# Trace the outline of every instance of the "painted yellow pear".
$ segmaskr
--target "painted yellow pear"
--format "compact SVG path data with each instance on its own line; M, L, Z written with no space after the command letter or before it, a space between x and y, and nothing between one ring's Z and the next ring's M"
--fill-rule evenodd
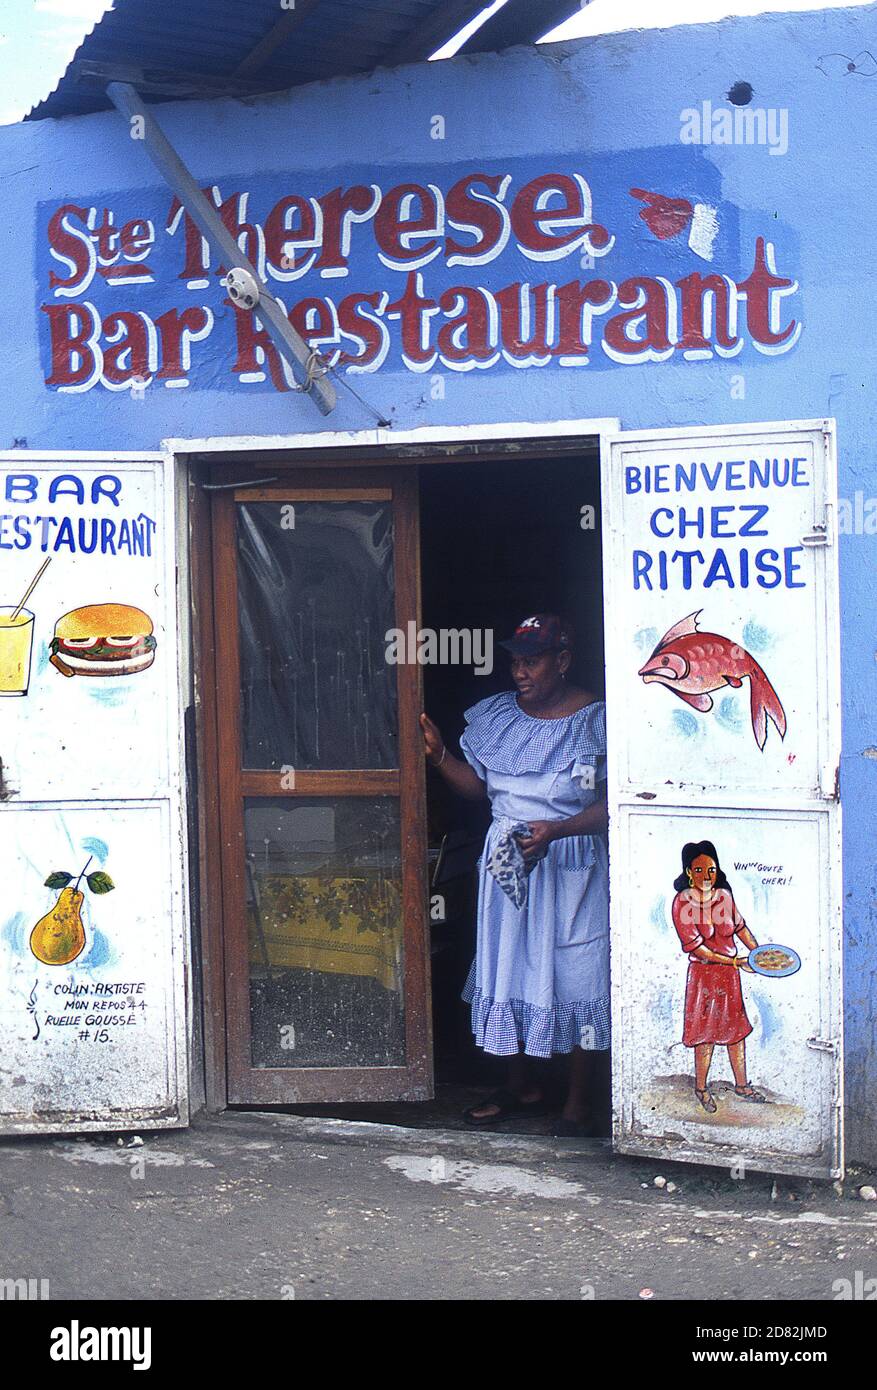
M87 943L81 913L85 893L72 887L64 887L60 893L54 908L37 922L30 936L30 949L38 960L48 965L66 965L76 959Z

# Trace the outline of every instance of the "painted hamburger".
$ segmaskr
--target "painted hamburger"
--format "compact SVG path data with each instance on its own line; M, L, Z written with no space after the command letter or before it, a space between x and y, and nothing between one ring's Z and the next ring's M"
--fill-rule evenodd
M66 614L57 621L51 647L51 664L65 676L117 677L130 676L146 670L154 661L156 645L152 622L148 615L137 607L121 604L109 603L80 607Z

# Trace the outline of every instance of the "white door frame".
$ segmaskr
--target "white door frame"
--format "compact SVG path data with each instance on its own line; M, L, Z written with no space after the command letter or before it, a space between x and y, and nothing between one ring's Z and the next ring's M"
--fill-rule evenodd
M322 431L263 436L251 435L192 438L169 438L161 443L166 457L225 453L229 454L299 452L318 453L323 450L408 446L419 453L424 446L434 445L438 448L459 443L499 442L529 439L594 439L600 442L605 436L618 434L621 428L620 420L611 416L550 421L522 421L450 426L424 426L406 430L399 430L380 427L358 431Z

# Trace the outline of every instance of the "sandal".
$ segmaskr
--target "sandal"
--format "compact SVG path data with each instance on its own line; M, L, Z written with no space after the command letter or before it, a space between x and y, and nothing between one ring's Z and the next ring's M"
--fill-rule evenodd
M507 1088L500 1088L481 1101L463 1111L463 1118L467 1124L477 1127L491 1126L513 1116L521 1115L540 1116L549 1113L551 1108L543 1098L530 1102L524 1102ZM496 1112L485 1116L477 1116L473 1113L487 1106L496 1106Z
M695 1093L703 1109L708 1113L716 1113L718 1107L712 1094L708 1087L701 1090L695 1087Z
M766 1096L754 1088L750 1083L746 1083L746 1085L742 1087L735 1085L735 1093L741 1098L747 1101L755 1103L766 1103Z

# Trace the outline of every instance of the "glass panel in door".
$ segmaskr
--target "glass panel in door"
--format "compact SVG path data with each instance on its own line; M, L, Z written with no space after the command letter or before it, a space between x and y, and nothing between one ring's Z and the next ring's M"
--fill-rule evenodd
M416 721L420 706L419 668L387 663L385 633L417 617L414 481L399 472L386 486L244 488L215 502L215 573L220 741L231 756L220 772L229 1098L235 1102L417 1098L429 1094L423 772Z

